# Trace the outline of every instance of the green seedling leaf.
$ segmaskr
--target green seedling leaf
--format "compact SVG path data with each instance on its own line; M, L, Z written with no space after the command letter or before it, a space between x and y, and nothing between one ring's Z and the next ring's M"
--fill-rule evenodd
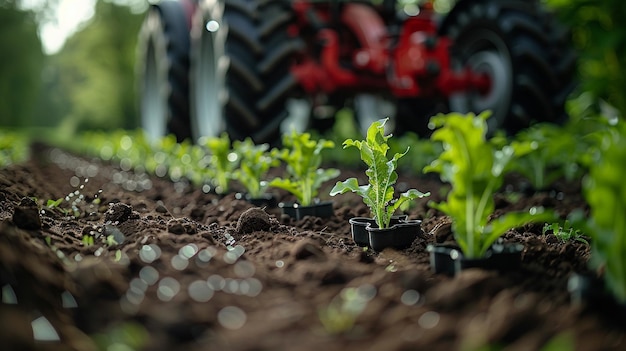
M353 192L362 197L364 202L369 208L379 228L388 228L392 216L398 208L406 202L429 195L429 193L423 193L415 189L411 189L403 193L395 200L393 199L394 193L394 186L398 177L396 170L398 160L409 151L409 147L402 153L395 153L391 159L386 156L389 149L387 142L391 135L384 136L384 126L388 119L383 119L373 122L368 129L365 140L346 139L343 144L344 148L353 147L359 149L361 158L368 167L366 174L370 183L366 185L359 185L357 178L350 178L342 182L337 182L330 192L331 197L348 192Z
M321 169L322 158L321 151L327 148L331 149L335 147L334 142L323 139L317 140L312 140L310 133L305 133L299 134L294 130L289 134L284 135L283 139L284 149L273 151L274 156L286 163L287 178L276 178L269 182L269 186L283 189L296 196L298 202L303 206L308 206L313 203L313 199L317 196L319 189L323 183L337 177L341 173L336 169Z
M49 199L46 204L47 207L50 208L55 208L59 206L63 201L64 199L62 198L60 198L56 200Z

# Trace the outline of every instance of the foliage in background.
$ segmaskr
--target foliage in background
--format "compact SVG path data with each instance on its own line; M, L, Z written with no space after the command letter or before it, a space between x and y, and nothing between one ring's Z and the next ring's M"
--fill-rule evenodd
M269 186L279 188L287 191L296 196L299 205L303 206L307 206L311 205L316 197L322 183L337 177L340 173L339 170L333 168L325 169L320 168L322 163L322 149L334 149L335 143L329 140L323 139L313 140L310 133L299 133L294 130L291 133L283 135L283 143L284 149L276 151L275 156L286 164L287 178L282 178L278 177L269 182Z
M423 193L415 189L410 189L399 195L398 199L393 198L395 192L394 185L397 181L398 175L396 171L398 160L407 154L410 148L409 146L402 152L395 153L391 159L386 156L390 148L387 142L391 135L384 136L384 126L388 119L383 119L372 123L368 129L366 139L360 140L346 139L343 143L343 148L354 147L360 151L360 157L368 167L366 173L370 184L360 186L356 178L350 178L342 182L337 182L330 192L331 197L351 191L363 198L364 203L368 206L377 225L381 229L388 228L392 217L397 209L405 202L424 197L430 193Z
M504 175L508 165L515 159L514 149L508 145L498 149L491 141L486 139L488 112L479 115L451 113L446 115L441 114L431 118L431 123L437 128L432 135L432 140L443 142L444 151L438 158L425 168L425 172L435 172L439 174L442 181L450 183L452 187L445 202L439 203L431 203L432 207L451 217L453 234L464 255L469 258L483 257L491 245L508 230L533 221L542 221L554 218L552 213L544 212L542 208L534 208L524 212L509 212L491 221L489 221L495 209L493 194L502 186Z
M60 132L71 136L76 130L129 128L137 126L136 90L134 80L135 58L137 35L143 16L132 13L128 7L101 0L96 3L96 12L93 19L81 30L68 39L62 51L49 58L50 61L44 76L44 91L46 91L38 116L43 123L61 124Z
M603 100L616 107L620 115L624 116L626 112L626 97L623 93L626 89L626 29L622 22L626 16L626 3L621 0L604 0L600 1L580 0L544 0L571 30L574 45L579 53L579 59L578 70L580 78L580 87L582 91L591 93L594 98Z
M35 108L41 85L41 76L44 65L44 58L40 40L37 34L37 25L34 12L20 10L15 1L4 1L0 9L0 127L24 127L34 124Z
M29 143L30 139L22 133L13 132L0 129L0 168L6 167L6 166L26 161L29 156Z
M604 278L608 288L620 302L626 303L626 216L626 183L624 179L624 173L626 162L626 126L622 123L609 132L602 134L601 151L590 167L590 172L584 180L583 187L585 197L591 209L589 220L574 217L573 222L578 224L585 233L591 237L591 245L592 253L590 263L595 269L600 269L604 271Z

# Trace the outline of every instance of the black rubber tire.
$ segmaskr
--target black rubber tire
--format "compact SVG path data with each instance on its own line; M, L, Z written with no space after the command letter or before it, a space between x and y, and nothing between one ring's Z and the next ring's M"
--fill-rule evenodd
M203 2L193 23L191 63L192 133L196 139L205 136L212 137L226 131L233 140L250 137L257 143L275 143L279 141L281 123L287 117L286 102L298 85L289 70L295 54L305 48L301 40L289 37L287 29L294 19L288 1L248 0L215 0Z
M153 140L168 134L174 134L179 141L190 138L189 99L189 51L190 43L189 32L185 13L181 3L177 1L166 0L154 5L150 6L141 28L138 40L138 59L137 68L139 76L140 116L140 122L142 127Z
M540 1L532 0L476 0L460 2L444 21L440 31L454 40L452 56L456 62L465 65L474 60L475 65L489 66L489 61L497 57L501 60L502 69L510 69L507 80L501 77L492 77L498 84L485 98L469 93L465 102L466 108L457 108L452 99L449 103L450 109L460 112L482 112L485 106L480 106L480 99L488 100L491 94L499 94L492 116L489 120L490 130L503 129L511 135L535 122L562 123L568 119L564 109L565 101L574 87L576 55L571 46L569 32L557 23L555 17L544 9Z

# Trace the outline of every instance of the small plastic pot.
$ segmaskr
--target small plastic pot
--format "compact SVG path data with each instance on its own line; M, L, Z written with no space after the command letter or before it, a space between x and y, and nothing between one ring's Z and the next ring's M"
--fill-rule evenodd
M405 216L398 216L393 218L389 228L380 229L372 218L358 217L350 219L353 239L358 246L369 246L377 252L389 247L399 249L403 249L409 247L417 237L422 235L421 224L421 220L407 220ZM365 232L367 235L367 241L365 238Z
M371 248L376 251L381 251L386 248L404 249L410 247L415 239L423 234L421 227L421 220L406 220L399 223L383 229L376 227L369 226L367 229L369 233L369 243Z
M235 195L236 199L242 199L257 207L266 208L273 208L277 207L277 201L275 197L271 194L264 194L260 197L252 197L246 193L236 193Z
M456 266L455 262L457 257L462 254L457 246L451 245L439 244L435 245L429 244L426 249L430 254L430 263L432 272L438 274L444 274L452 276L456 274Z
M478 268L488 270L495 270L504 272L514 270L519 268L521 264L521 255L525 246L518 243L495 243L489 248L484 257L478 258L465 258L459 248L448 245L430 245L426 248L430 253L431 270L436 273L440 273L453 275L463 270L471 268Z
M283 213L297 220L303 219L306 216L311 216L323 218L330 218L334 214L333 203L329 201L327 202L320 202L307 206L302 206L296 203L279 203L279 207L281 208Z
M358 245L362 247L366 247L370 246L369 233L367 229L368 225L376 227L377 225L375 219L366 217L354 217L349 220L351 227L351 232L353 241ZM409 217L405 215L397 215L392 217L390 221L390 225L395 225L405 220Z
M568 291L570 294L571 303L578 306L583 306L589 309L601 312L611 316L614 321L620 324L626 323L626 304L620 302L609 292L603 279L590 272L585 273L575 273L570 276L568 280Z

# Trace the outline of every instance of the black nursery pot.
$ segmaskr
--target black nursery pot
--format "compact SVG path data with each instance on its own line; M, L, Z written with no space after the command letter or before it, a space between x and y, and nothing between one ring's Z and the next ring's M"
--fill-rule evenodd
M390 223L390 227L382 229L377 227L375 220L371 218L360 217L356 217L349 220L351 227L353 239L357 245L365 247L369 246L377 252L389 247L399 249L403 249L409 247L417 237L422 235L421 224L421 220L407 220L405 216L394 216Z
M430 253L431 270L435 273L441 273L451 275L458 273L463 270L471 268L478 268L488 270L507 271L511 271L519 268L521 264L521 255L525 246L518 243L496 243L487 251L484 257L478 258L465 258L458 247L447 245L430 245L426 248Z
M570 299L572 304L580 306L584 306L592 310L596 310L611 316L614 321L621 324L626 323L626 304L620 302L609 292L603 279L590 272L585 273L575 273L570 276L568 282L568 291L570 294Z
M459 248L455 246L442 244L435 245L429 244L426 249L430 254L430 258L431 272L439 274L444 274L452 276L456 273L456 260L461 253Z
M235 196L238 199L243 199L247 201L251 204L257 207L266 208L275 208L278 204L276 198L271 194L264 194L260 197L252 197L248 194L240 193L236 193Z
M302 206L296 203L279 203L278 205L282 210L283 214L285 214L297 220L299 220L307 216L311 216L323 218L330 218L334 214L333 203L330 201L326 202L319 202L309 206Z
M351 232L353 241L358 245L362 247L366 247L370 246L369 233L367 229L368 226L377 226L375 219L366 217L355 217L348 220L351 225ZM402 221L406 220L409 216L403 215L392 216L390 222L390 226L400 223Z

